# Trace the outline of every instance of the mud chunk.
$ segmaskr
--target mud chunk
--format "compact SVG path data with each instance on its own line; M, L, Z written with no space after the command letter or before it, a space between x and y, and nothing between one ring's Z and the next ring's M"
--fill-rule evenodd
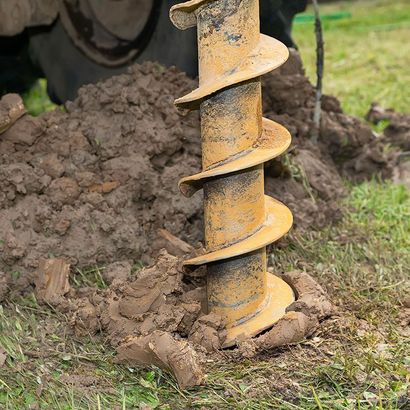
M183 314L182 318L177 327L177 331L180 335L187 338L195 322L200 314L202 309L201 305L198 301L197 303L191 303L187 304L182 302L181 306L183 310Z
M257 338L258 346L264 348L274 348L285 345L298 342L310 335L317 325L318 323L317 319L307 316L301 312L295 312L291 311L286 313L284 317L274 324L272 328L268 332Z
M146 313L150 311L158 311L159 307L167 302L167 298L174 292L178 292L182 293L181 283L182 273L178 268L178 259L166 253L162 252L156 265L150 268L141 271L139 277L134 281L128 284L122 291L123 295L119 302L119 308L122 315L131 319L138 315Z
M65 169L63 165L59 159L56 153L50 153L41 158L40 157L39 164L40 168L42 168L46 174L53 178L59 178L63 174Z
M54 231L58 233L59 235L63 235L67 232L71 225L71 221L67 219L61 219L57 221L57 222L54 226Z
M79 197L80 193L80 189L74 179L66 177L62 177L52 181L50 185L47 190L47 193L52 201L55 203L64 204L72 204Z
M4 132L9 128L22 116L26 113L26 111L22 100L20 96L16 94L6 94L1 98L0 103L0 135Z
M94 184L89 187L89 191L92 192L96 192L105 194L109 193L121 185L118 181L106 181L106 182L99 184Z
M407 187L410 191L410 163L408 160L407 162L403 162L398 164L394 169L393 172L393 176L392 178L394 183L403 185Z
M24 257L26 253L26 247L24 241L18 237L14 231L7 231L4 237L3 252L2 258L3 257L5 261L11 263Z
M70 270L70 265L62 259L46 259L41 261L38 267L35 278L36 295L38 300L41 302L52 304L58 304L61 297L68 293L70 290L69 278Z
M34 144L39 136L42 135L45 129L45 125L43 121L40 117L33 117L26 115L19 120L2 135L2 139L7 140L15 144L20 144L30 146Z
M406 337L410 337L410 308L405 308L400 311L398 319L399 319L401 328L401 332L402 336Z
M75 304L77 305L71 318L70 322L75 331L76 336L94 335L101 327L97 308L87 299L81 299Z
M9 287L11 283L11 276L7 273L0 271L0 303L5 299L9 291Z
M170 233L167 229L159 229L158 232L159 236L156 241L156 243L152 245L157 248L164 248L172 255L177 256L181 256L186 255L194 251L193 247L184 241Z
M205 315L199 318L194 324L187 339L196 344L203 346L207 351L211 352L217 350L221 348L226 338L226 332L224 323L221 317L215 314L211 313L212 314Z
M239 342L238 345L238 352L240 356L240 357L247 358L253 358L257 353L260 346L255 342L255 339L246 339L244 340Z
M324 289L307 273L298 271L294 271L285 274L281 277L294 289L296 301L286 308L286 314L267 332L255 339L255 342L258 348L273 348L288 344L295 343L300 341L312 334L319 324L319 321L331 315L333 308Z
M163 369L172 373L176 378L181 389L186 389L186 388L201 384L203 377L196 352L186 340L176 340L168 333L160 331L156 331L148 336L138 337L128 337L117 349L118 354L116 362L131 365L149 365L154 364Z
M388 152L384 149L384 145L380 143L380 141L376 140L364 145L360 153L355 157L346 161L343 165L343 170L345 174L354 174L354 180L359 181L365 179L366 175L379 174L384 178L391 177L395 163L397 162L398 153L392 151Z
M383 136L382 138L394 146L398 147L404 151L410 151L410 117L408 114L398 113L391 109L385 109L374 102L366 116L366 119L372 123L377 124L381 121L385 120L389 123L383 132Z
M361 151L361 147L375 139L371 128L362 121L356 118L340 113L328 112L323 115L320 132L323 143L327 145L330 153L333 157L343 159L351 158L357 156Z
M130 274L132 269L131 264L127 261L119 261L113 263L106 266L104 270L102 270L102 276L104 280L107 284L111 284L114 280L123 281L127 279Z
M335 167L331 167L323 162L311 151L303 149L298 152L294 159L295 163L301 167L307 178L308 182L319 194L325 200L334 198L340 196L344 191L342 180Z
M296 301L287 308L287 311L299 311L308 316L313 316L320 320L331 315L333 307L326 292L308 273L299 271L294 271L283 274L282 278L292 287L296 294Z
M95 173L87 171L81 171L75 173L75 177L80 187L89 187L92 185L99 183L99 179L97 175Z
M77 151L86 151L90 150L91 147L87 139L81 132L77 131L74 131L70 136L69 144L70 152L73 153Z
M130 335L134 335L136 330L143 324L127 318L121 315L119 308L118 298L114 291L110 291L106 298L106 307L102 310L100 318L101 318L101 323L109 336L109 340L113 346L117 346L121 340ZM150 331L155 330L153 327L147 330Z

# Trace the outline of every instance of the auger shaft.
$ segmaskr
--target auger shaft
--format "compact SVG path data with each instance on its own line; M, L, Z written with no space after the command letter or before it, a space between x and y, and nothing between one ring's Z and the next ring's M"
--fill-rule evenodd
M245 170L204 182L204 208L205 242L207 251L213 251L239 242L259 230L265 219L264 181L263 164ZM225 90L201 103L201 119L203 158L203 165L205 169L229 158L237 156L245 149L250 149L257 140L261 132L260 89L260 79ZM208 309L226 318L228 326L256 311L263 301L266 293L266 249L262 248L249 254L241 255L231 259L214 262L208 265Z
M231 345L239 338L254 335L270 326L283 315L286 307L293 299L293 293L280 279L267 274L266 253L266 244L276 239L289 229L291 222L287 208L276 204L287 220L280 229L270 228L267 222L271 216L266 208L267 200L264 194L264 181L263 162L281 153L290 138L281 127L276 152L266 141L274 132L263 130L260 75L267 71L260 61L265 56L259 30L259 0L192 0L171 9L171 18L178 27L186 28L196 21L198 33L199 79L199 88L187 96L177 100L177 104L200 109L202 146L202 173L184 179L179 183L183 193L190 195L202 186L204 190L204 215L206 256L189 260L187 264L207 263L208 275L207 282L208 310L225 317L228 333L226 345ZM273 63L263 63L271 69ZM273 128L273 122L266 125Z

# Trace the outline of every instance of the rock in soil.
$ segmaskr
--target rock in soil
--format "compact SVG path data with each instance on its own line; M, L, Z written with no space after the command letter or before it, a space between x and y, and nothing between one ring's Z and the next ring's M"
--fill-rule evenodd
M128 72L97 84L81 87L77 100L66 103L66 112L57 110L34 117L23 115L0 136L0 271L30 273L37 269L40 260L50 254L57 258L64 258L70 265L79 269L98 266L103 267L117 261L152 263L158 252L164 246L171 252L180 256L182 247L171 236L196 247L202 239L202 197L200 192L190 198L184 198L178 191L177 182L180 177L198 172L201 167L200 131L198 113L176 110L173 100L196 87L196 82L175 69L165 70L153 62L130 67ZM292 51L290 60L281 68L263 77L263 102L265 115L287 127L294 137L289 155L270 162L266 168L266 192L289 205L294 215L294 229L320 227L340 217L340 197L343 193L341 174L357 180L378 171L389 177L391 157L382 150L370 127L359 120L343 114L337 99L323 96L323 118L319 143L313 146L309 140L313 127L314 90L305 75L298 54ZM4 100L16 100L16 96L6 96Z

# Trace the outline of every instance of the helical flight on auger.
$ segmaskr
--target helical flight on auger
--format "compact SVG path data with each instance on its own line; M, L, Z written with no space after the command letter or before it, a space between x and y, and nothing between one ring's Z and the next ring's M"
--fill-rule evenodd
M174 101L176 105L183 108L200 110L202 149L202 172L180 179L179 186L184 196L190 196L202 188L204 192L204 234L206 254L185 261L185 265L207 265L207 289L208 311L222 316L226 322L227 336L224 347L232 346L239 341L253 336L270 327L285 314L285 310L294 300L294 294L290 286L277 276L267 273L266 246L286 234L292 225L292 215L289 209L280 202L264 194L264 163L280 155L289 147L291 140L290 134L284 127L262 116L261 80L260 76L278 67L288 59L288 49L282 43L259 32L259 0L193 0L173 6L170 11L170 17L175 26L181 29L197 26L199 69L199 88Z

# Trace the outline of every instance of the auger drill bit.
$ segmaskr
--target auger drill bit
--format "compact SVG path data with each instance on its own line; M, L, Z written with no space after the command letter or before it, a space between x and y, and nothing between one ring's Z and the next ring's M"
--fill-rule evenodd
M259 0L192 0L173 6L170 11L171 21L182 30L197 25L199 65L199 87L187 95L176 100L175 104L180 107L200 110L202 147L202 173L180 179L179 186L182 193L188 197L203 187L204 195L205 254L186 261L186 265L207 265L207 289L208 311L221 315L225 319L227 330L227 338L223 347L228 347L245 338L254 336L271 326L285 314L285 308L295 300L292 289L278 277L267 272L266 246L283 236L292 226L292 215L289 209L277 200L264 195L264 162L276 157L285 151L290 144L291 138L287 130L279 124L262 117L261 86L260 76L282 65L288 59L288 49L281 42L259 33Z

